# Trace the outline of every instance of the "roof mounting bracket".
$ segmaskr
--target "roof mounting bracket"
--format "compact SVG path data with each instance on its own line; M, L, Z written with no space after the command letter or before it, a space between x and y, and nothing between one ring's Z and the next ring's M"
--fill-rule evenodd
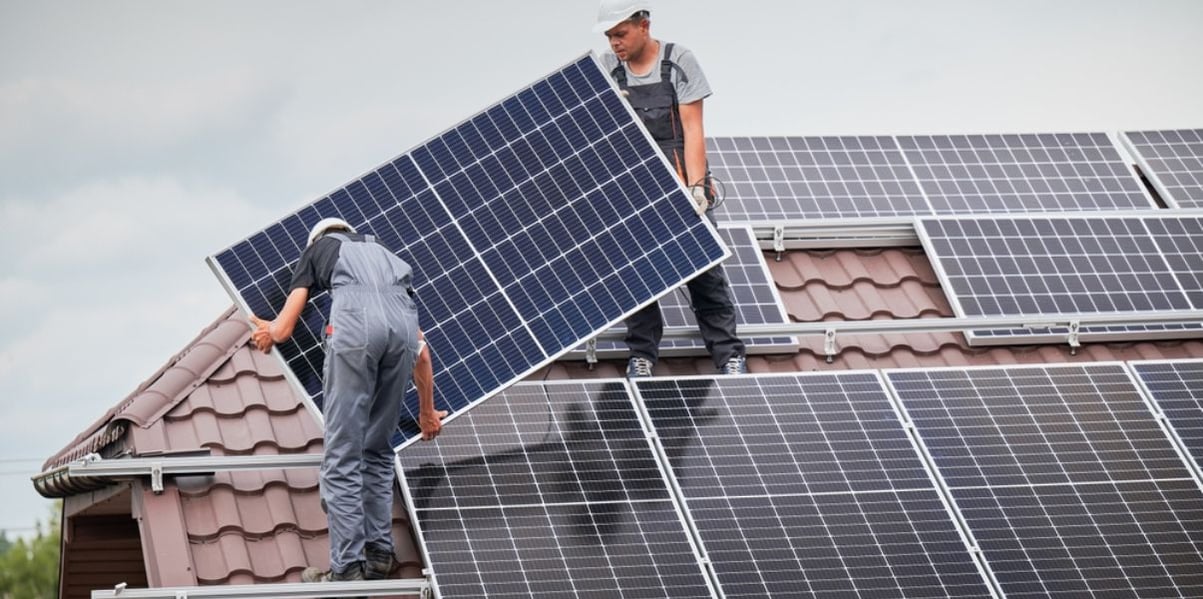
M1070 348L1071 355L1076 355L1081 345L1080 340L1080 320L1071 320L1069 323L1069 331L1067 337L1067 341Z
M162 463L157 461L150 464L150 472L149 470L152 491L156 494L160 494L164 491L163 478L163 468Z
M785 251L785 246L784 242L785 234L785 225L778 224L773 227L773 237L772 241L773 245L773 249L776 253L775 257L775 261L780 262Z
M588 371L593 371L598 362L597 353L597 338L593 337L586 341L585 346L585 359Z
M829 364L833 363L838 350L836 342L836 328L827 328L824 333L824 351L826 358L826 362Z

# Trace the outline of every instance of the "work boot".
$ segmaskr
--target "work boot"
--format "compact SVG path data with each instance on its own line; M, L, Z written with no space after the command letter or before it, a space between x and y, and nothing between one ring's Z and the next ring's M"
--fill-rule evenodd
M368 580L377 580L389 578L400 564L396 559L394 553L390 550L386 550L369 544L365 549L366 560L364 564L364 577Z
M650 359L640 356L630 356L626 373L626 378L639 378L652 376L652 372L654 364Z
M742 356L732 356L724 365L717 370L721 373L728 375L747 374L746 358Z

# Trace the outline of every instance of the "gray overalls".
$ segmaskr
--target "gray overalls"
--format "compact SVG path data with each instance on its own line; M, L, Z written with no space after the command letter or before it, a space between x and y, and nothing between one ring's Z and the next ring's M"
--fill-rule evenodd
M324 369L324 453L320 474L320 493L327 507L331 549L331 570L342 573L354 563L364 560L365 542L392 553L391 529L394 473L393 452L388 440L399 422L404 396L419 349L417 308L411 295L412 268L369 236L358 242L340 233L327 234L342 241L331 277L331 306L326 335L326 355Z
M672 70L680 68L671 59L673 44L665 44L660 83L628 86L626 69L620 61L610 74L621 89L626 91L628 101L666 157L681 176L685 180L684 137L680 117L677 93L671 79ZM730 289L720 264L687 282L693 310L706 347L717 369L722 368L730 358L745 355L744 343L736 335L736 318ZM646 357L654 362L658 359L659 345L663 331L663 318L657 301L626 318L627 335L625 339L631 354ZM705 214L711 223L715 222L711 209Z

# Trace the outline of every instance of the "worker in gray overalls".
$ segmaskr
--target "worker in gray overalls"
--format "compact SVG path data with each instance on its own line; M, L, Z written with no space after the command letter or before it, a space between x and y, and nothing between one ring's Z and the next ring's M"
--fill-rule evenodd
M433 373L430 355L418 325L418 314L413 296L411 267L370 236L359 234L341 218L325 218L312 227L307 246L297 263L284 307L272 322L251 316L254 344L264 352L289 338L312 291L331 290L331 307L325 334L326 349L323 384L324 450L320 474L320 493L328 515L330 546L330 571L308 568L301 576L306 581L386 579L397 566L391 534L394 479L394 453L389 442L400 418L407 383L412 376L418 391L420 407L419 424L424 441L438 436L445 411L435 411L433 400Z

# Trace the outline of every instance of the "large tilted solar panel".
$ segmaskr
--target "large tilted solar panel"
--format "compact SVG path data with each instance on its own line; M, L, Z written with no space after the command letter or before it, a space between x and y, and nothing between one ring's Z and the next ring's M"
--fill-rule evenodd
M461 417L434 441L412 445L399 452L404 484L428 558L437 594L445 598L620 597L706 598L715 596L626 385L625 381L519 383Z
M421 321L435 361L436 403L454 413L500 390L724 258L726 253L711 226L692 212L690 201L670 168L591 54L585 56L338 190L208 259L237 303L250 313L272 317L283 304L292 266L302 250L309 227L323 217L341 216L363 233L371 233L413 267ZM320 405L323 350L319 340L327 299L324 294L309 302L293 340L279 346L280 354L307 395ZM416 436L417 394L410 392L398 442Z
M721 265L731 287L736 311L737 325L754 324L786 324L790 320L756 238L750 226L719 226L718 231L732 255ZM685 329L695 333L695 337L665 337L660 344L660 355L664 357L707 355L691 306L688 288L683 286L659 300L666 330ZM748 354L791 353L798 349L798 339L791 336L774 337L742 337ZM629 352L623 341L598 340L595 350L598 359L625 358ZM568 355L582 360L587 355L582 348ZM625 332L625 326L614 327L613 332Z
M1124 132L1123 139L1135 156L1142 171L1150 180L1162 198L1169 206L1177 208L1203 208L1203 129L1184 129L1180 130L1145 131Z
M707 139L707 154L713 175L721 181L726 192L725 201L715 209L716 219L734 222L810 218L855 218L907 216L932 212L894 139L888 136L864 136L860 137L715 137Z
M705 557L712 564L724 597L991 597L990 587L894 408L877 374L870 372L643 379L635 382L637 396L644 403L693 523L699 531Z
M1129 363L1139 380L1174 433L1179 439L1199 470L1203 473L1203 360L1134 361Z
M1083 365L1029 366L886 371L887 378L1006 597L1203 597L1203 493L1179 452L1158 423L1127 370L1120 363L1094 363Z
M1037 316L1198 310L1203 309L1203 218L1160 211L1085 216L1080 214L1021 216L925 217L917 219L916 229L957 316ZM1154 324L1083 327L1081 334L1082 341L1198 336L1203 330L1197 323ZM1064 342L1067 331L1006 329L972 332L966 337L974 344L1029 342Z
M1044 212L1148 209L1156 206L1106 133L1042 134L901 136L897 139L935 214Z

